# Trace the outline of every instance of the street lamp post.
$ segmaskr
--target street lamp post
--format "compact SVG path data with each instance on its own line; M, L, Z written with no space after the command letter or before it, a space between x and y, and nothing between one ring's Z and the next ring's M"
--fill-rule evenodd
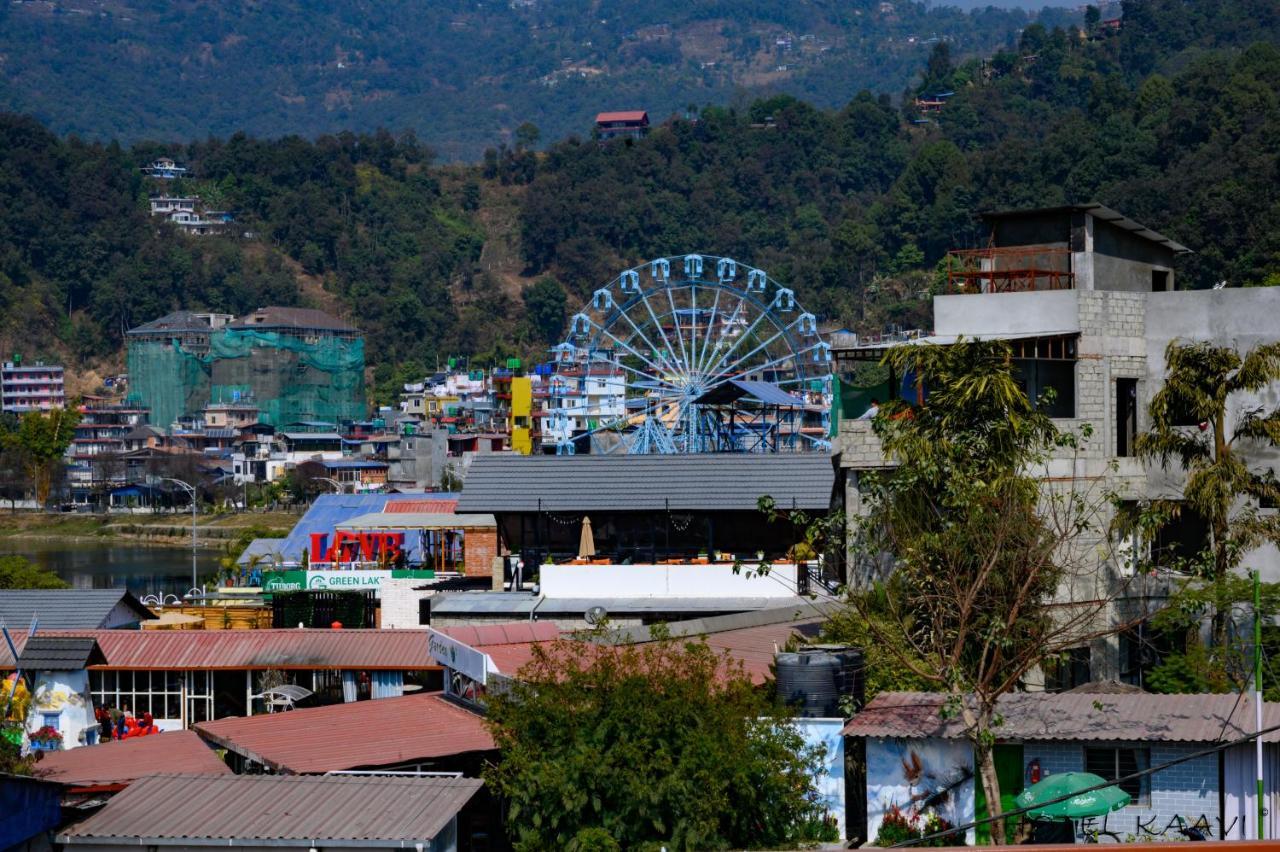
M192 590L196 591L198 587L197 568L197 515L198 505L196 488L190 484L180 479L165 477L163 481L171 482L180 486L186 491L190 498L192 513L192 537L191 541L192 553Z

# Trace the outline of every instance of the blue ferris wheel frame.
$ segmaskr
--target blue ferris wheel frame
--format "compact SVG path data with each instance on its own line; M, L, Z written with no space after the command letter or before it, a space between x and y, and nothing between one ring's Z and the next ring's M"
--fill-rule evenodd
M821 380L825 391L830 392L830 347L818 333L816 317L800 308L793 291L770 277L764 270L714 255L690 254L655 259L626 270L593 293L589 308L572 317L568 338L552 350L560 364L611 365L625 378L621 413L572 437L559 436L557 453L574 454L585 437L594 452L624 451L629 453L758 452L829 449L830 442L791 430L783 441L780 409L774 409L774 422L732 422L727 430L720 409L694 402L710 391L752 374L789 376L773 383L778 386ZM574 416L589 413L590 403L583 406L547 408L558 428ZM715 297L708 307L698 305L698 289ZM719 312L723 295L737 301L731 311ZM765 340L746 353L735 353L744 342L761 340ZM677 307L676 292L687 293L688 305ZM643 305L639 324L630 313ZM656 311L649 300L666 298ZM634 412L628 409L640 399L642 408ZM716 270L714 279L703 274L707 268ZM700 314L707 317L698 335ZM689 317L689 325L681 326L681 315ZM674 324L669 337L664 322ZM788 322L782 314L798 314ZM672 275L673 265L684 274ZM615 290L626 298L614 298Z

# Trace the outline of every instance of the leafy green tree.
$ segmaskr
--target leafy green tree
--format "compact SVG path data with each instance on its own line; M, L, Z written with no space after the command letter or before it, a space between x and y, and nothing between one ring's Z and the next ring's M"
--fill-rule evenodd
M1190 510L1207 524L1209 535L1202 549L1179 558L1175 567L1195 576L1193 583L1207 583L1212 591L1208 596L1200 592L1185 600L1191 610L1211 621L1212 647L1206 659L1209 665L1224 666L1233 658L1228 635L1232 602L1239 594L1233 591L1232 576L1248 552L1265 543L1280 543L1280 518L1259 512L1259 505L1280 503L1280 486L1271 467L1249 462L1248 452L1280 447L1280 408L1258 404L1280 381L1280 344L1263 344L1242 355L1232 347L1206 342L1188 344L1172 341L1165 351L1167 373L1164 384L1153 396L1149 408L1151 430L1139 436L1135 447L1139 456L1168 468L1175 464L1185 476L1180 500L1159 499L1143 503L1119 519L1120 527L1147 533Z
M528 319L540 338L548 344L554 344L560 341L565 324L566 304L566 295L560 283L552 277L544 276L523 291L522 298Z
M68 584L62 580L53 572L32 563L22 556L0 556L0 589L54 589L69 588Z
M642 848L663 843L672 851L785 846L815 834L823 823L815 803L812 776L823 756L811 750L736 664L712 651L705 643L664 639L639 645L591 644L566 640L538 649L507 690L490 692L488 722L502 757L484 776L511 805L507 818L519 850Z
M24 466L34 491L37 505L45 506L52 490L54 474L74 436L74 429L80 418L77 412L69 408L57 408L47 412L31 411L22 415L15 429L2 435L4 451L16 453Z
M1096 526L1104 503L1090 494L1043 487L1034 474L1054 452L1072 452L1081 438L1058 431L1041 409L1028 398L1012 371L1006 342L962 341L950 346L894 347L884 358L897 375L914 374L928 393L924 406L913 406L899 400L886 403L872 423L887 456L898 464L885 472L860 476L866 510L854 532L854 555L869 578L889 573L882 596L854 593L849 603L910 675L952 696L951 709L963 721L974 750L978 777L994 816L993 835L1005 834L998 808L1001 793L991 751L1001 723L995 707L1000 696L1020 688L1026 674L1062 652L1115 629L1104 617L1106 602L1054 600L1062 585L1096 574L1092 548L1077 548L1077 538Z

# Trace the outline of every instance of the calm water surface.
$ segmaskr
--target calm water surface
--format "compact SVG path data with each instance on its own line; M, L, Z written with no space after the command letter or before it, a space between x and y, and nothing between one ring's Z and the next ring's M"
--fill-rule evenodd
M44 540L10 540L0 543L0 551L21 555L52 571L76 588L127 588L137 596L149 594L185 594L191 586L191 548L147 546L116 542L77 542L54 539ZM219 552L215 549L197 549L197 570L201 581L209 581L217 573Z

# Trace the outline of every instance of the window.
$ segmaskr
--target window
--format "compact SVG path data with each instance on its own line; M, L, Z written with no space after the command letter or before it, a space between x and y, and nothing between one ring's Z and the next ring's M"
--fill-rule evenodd
M1012 342L1012 362L1013 374L1020 382L1029 399L1044 407L1045 413L1054 418L1072 418L1076 417L1075 392L1075 380L1077 349L1075 336L1040 338Z
M431 597L424 597L419 600L419 625L430 625L431 621Z
M1185 640L1175 634L1171 636L1153 628L1145 621L1120 633L1118 638L1120 662L1120 682L1145 688L1147 675L1170 654L1185 652Z
M90 688L96 706L126 710L138 718L149 711L155 719L181 719L182 687L183 673L174 671L90 671Z
M1152 284L1151 288L1153 292L1163 292L1168 290L1169 271L1165 270L1152 270L1151 277Z
M1122 378L1115 381L1116 453L1117 457L1128 457L1134 455L1134 446L1137 436L1137 417L1138 413L1137 380L1130 378Z
M1086 646L1067 650L1060 658L1046 662L1044 669L1044 688L1046 692L1063 692L1090 682L1091 678L1091 657L1090 648Z
M193 671L187 673L187 716L186 723L188 727L199 722L208 721L213 718L213 692L212 679L208 671Z
M1137 772L1150 768L1150 749L1131 747L1085 747L1084 752L1084 771L1098 775L1108 781L1116 781ZM1150 805L1149 775L1121 782L1117 785L1132 797L1134 805Z
M1187 572L1193 567L1191 563L1209 546L1209 526L1208 521L1183 502L1176 516L1164 524L1155 534L1151 554L1153 564L1157 568Z

